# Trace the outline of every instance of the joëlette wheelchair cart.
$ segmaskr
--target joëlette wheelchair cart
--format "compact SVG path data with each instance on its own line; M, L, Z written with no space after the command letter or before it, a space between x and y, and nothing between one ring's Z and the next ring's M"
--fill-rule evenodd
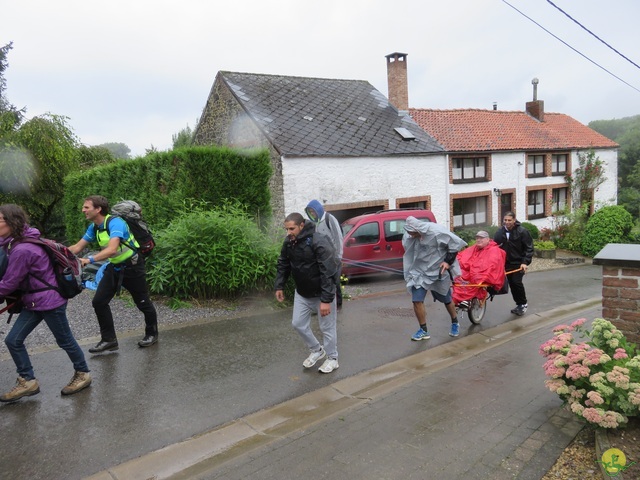
M498 290L487 284L481 283L462 283L460 277L456 278L452 284L454 300L456 296L456 288L465 297L469 296L471 288L474 295L468 300L464 300L455 304L456 312L466 312L469 318L470 322L476 325L480 324L485 315L487 306L487 300L492 301L495 295L504 294L508 293L508 285L507 275L520 271L521 268L511 271L505 272L505 280L502 288Z

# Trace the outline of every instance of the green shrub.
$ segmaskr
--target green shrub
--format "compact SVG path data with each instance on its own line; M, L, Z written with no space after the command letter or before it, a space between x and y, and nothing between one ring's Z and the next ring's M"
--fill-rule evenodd
M573 212L566 215L555 217L554 226L550 238L556 244L558 248L577 252L581 252L581 246L582 238L586 224L589 218L589 204L585 204L575 209Z
M234 297L253 290L272 288L280 246L274 244L242 209L236 206L223 206L216 210L196 210L179 216L167 228L156 235L157 244L153 259L149 264L148 276L151 292L181 299L204 299L220 297Z
M582 237L581 248L581 254L593 257L606 245L610 243L630 243L630 233L633 227L633 217L621 206L605 206L593 214L588 221Z
M533 240L537 240L539 237L539 230L537 226L531 223L527 222L521 222L521 226L529 231Z
M541 250L555 250L556 246L553 241L549 241L535 240L534 243L534 249Z

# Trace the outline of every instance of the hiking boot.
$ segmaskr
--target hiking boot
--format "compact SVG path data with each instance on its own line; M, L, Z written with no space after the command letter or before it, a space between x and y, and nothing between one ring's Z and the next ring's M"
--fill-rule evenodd
M111 351L118 350L119 348L117 340L112 341L101 341L94 347L88 349L89 353L100 353L106 351Z
M91 376L88 372L84 372L76 371L73 376L69 383L61 390L61 395L70 395L78 392L87 387L91 384L92 380Z
M452 322L451 324L451 328L449 334L450 336L455 337L459 336L459 323L457 322Z
M40 391L37 379L27 380L22 377L18 377L15 385L11 391L5 394L0 396L0 402L12 402L26 396L31 396L39 393Z
M426 331L421 328L419 328L417 332L411 337L411 340L415 341L419 341L423 340L430 339L430 334Z
M330 373L335 370L339 368L339 365L337 359L329 358L327 358L319 369L319 372L324 373Z
M326 356L326 352L322 346L319 352L311 352L311 354L304 360L303 364L304 368L310 368L314 366L317 362L318 361Z
M158 335L156 334L154 335L145 335L143 339L138 342L138 346L143 348L145 347L149 347L157 343L158 339Z

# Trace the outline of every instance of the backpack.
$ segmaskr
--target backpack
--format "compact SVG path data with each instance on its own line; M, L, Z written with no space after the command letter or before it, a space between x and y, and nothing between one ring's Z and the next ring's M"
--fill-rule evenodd
M150 256L155 246L155 242L151 231L142 217L142 211L141 207L137 202L130 200L124 200L112 206L111 213L111 217L107 219L105 227L109 233L109 224L112 217L121 217L127 224L131 233L139 245L139 248L133 248L142 254L145 258Z
M40 278L32 274L31 275L42 283L48 286L28 293L38 292L50 289L55 289L63 297L67 299L73 298L77 295L85 288L82 279L82 264L79 258L67 247L52 240L41 238L31 238L27 237L19 240L20 243L27 243L42 246L52 263L57 285L52 285Z

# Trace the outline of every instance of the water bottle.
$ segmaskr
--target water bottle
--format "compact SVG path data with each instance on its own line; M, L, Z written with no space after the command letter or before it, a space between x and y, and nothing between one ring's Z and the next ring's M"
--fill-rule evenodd
M73 279L73 273L71 269L71 268L68 267L63 270L63 275L66 281L71 282Z

